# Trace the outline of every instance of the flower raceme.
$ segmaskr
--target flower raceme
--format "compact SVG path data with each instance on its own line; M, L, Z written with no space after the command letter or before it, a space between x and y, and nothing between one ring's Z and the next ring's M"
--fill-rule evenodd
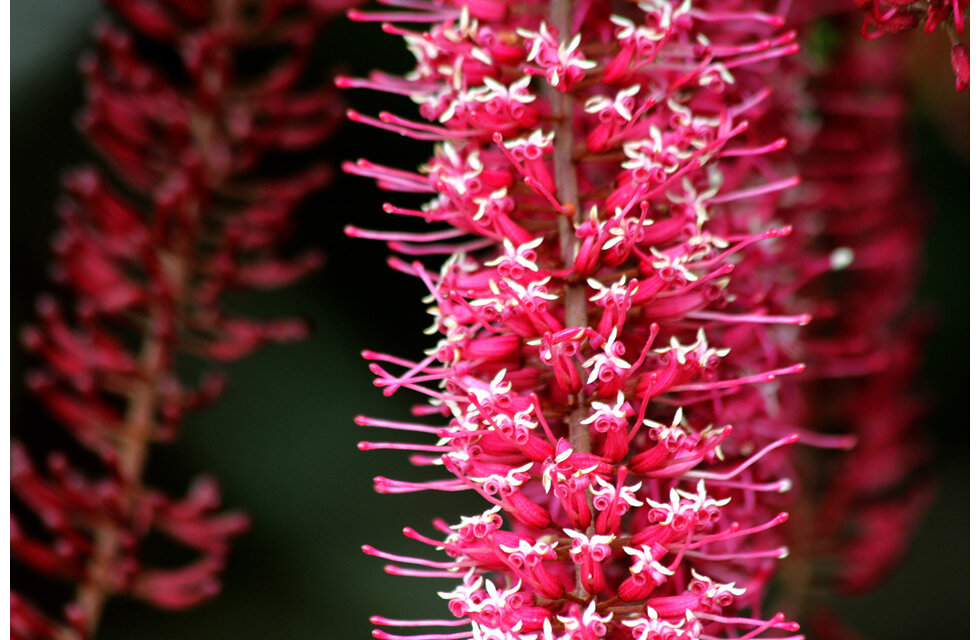
M889 38L870 44L852 37L844 40L827 71L814 83L816 100L823 124L800 161L810 193L787 212L799 225L820 229L811 246L798 248L815 256L817 245L847 247L847 254L833 268L847 267L850 277L846 284L819 277L810 284L807 296L815 318L802 340L808 359L813 409L801 421L848 424L858 444L829 476L815 516L820 521L820 546L838 555L836 582L846 593L873 589L900 560L915 530L914 524L928 504L933 482L923 468L932 448L920 429L924 405L914 383L924 319L909 309L918 274L926 207L916 191L915 171L907 154L905 127L910 102L901 70L892 63L901 55L901 40Z
M359 448L409 450L412 464L445 469L450 477L421 482L376 478L380 493L475 490L490 508L457 524L435 521L438 538L405 528L405 535L450 556L442 561L393 555L366 545L365 552L393 561L385 570L401 575L459 580L459 585L441 592L453 617L448 620L373 619L381 640L402 640L386 628L469 626L465 631L407 636L417 638L665 639L793 637L798 625L761 611L767 583L787 550L781 528L795 481L789 446L802 437L785 418L798 410L798 372L793 339L810 316L770 313L807 281L798 265L785 266L782 240L793 231L776 217L784 191L799 183L778 128L772 126L771 87L785 79L782 58L799 50L793 32L761 1L656 1L621 6L599 1L429 3L424 0L389 0L395 11L350 14L353 19L383 21L385 31L404 38L417 63L405 78L379 73L337 81L341 86L379 90L411 97L425 121L349 112L351 119L436 145L431 159L416 173L359 160L345 167L386 189L433 196L420 210L385 204L389 213L443 224L440 230L424 233L376 231L349 227L350 236L387 241L393 268L422 279L439 342L420 362L365 351L385 396L407 388L427 397L414 413L440 425L357 417L360 425L433 435L437 443L362 442ZM432 23L426 32L393 23ZM426 266L428 259L446 255L441 267Z
M217 482L199 479L182 500L144 485L143 474L150 443L172 440L186 412L221 395L223 377L211 373L196 387L181 377L177 362L188 355L220 362L241 358L267 342L300 339L308 329L301 319L260 320L228 315L220 303L228 290L283 286L318 267L323 258L315 251L290 260L278 255L281 242L291 229L296 204L330 177L323 165L270 179L259 166L267 154L297 151L322 142L342 117L334 87L322 87L299 93L298 84L318 27L349 4L300 0L193 2L185 0L111 0L121 20L98 30L98 53L84 60L89 102L79 124L125 188L96 168L80 170L67 177L62 228L55 242L55 276L67 295L40 299L37 324L23 332L24 345L43 362L27 381L52 415L79 444L71 456L56 452L40 467L20 442L12 446L11 486L22 507L11 520L12 555L35 572L75 586L62 621L14 591L11 600L11 637L16 640L80 640L94 636L107 599L125 595L168 610L190 607L216 595L231 539L249 526L243 513L221 513ZM198 556L182 567L156 567L146 561L144 542L160 534ZM241 58L257 51L282 55L273 67L252 74ZM168 51L169 64L154 64L144 47Z

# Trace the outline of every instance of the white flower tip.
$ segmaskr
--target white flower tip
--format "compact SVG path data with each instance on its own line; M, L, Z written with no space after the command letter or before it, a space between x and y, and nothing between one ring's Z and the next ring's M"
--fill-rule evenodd
M853 263L855 256L854 251L848 247L839 247L831 253L829 260L831 268L836 271L842 270L848 267Z

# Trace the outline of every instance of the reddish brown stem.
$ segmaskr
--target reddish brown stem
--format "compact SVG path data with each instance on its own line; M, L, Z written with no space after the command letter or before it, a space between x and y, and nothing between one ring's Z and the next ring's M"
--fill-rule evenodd
M547 88L556 122L555 129L553 162L557 198L565 207L569 215L559 217L558 225L563 265L568 269L574 268L577 246L575 227L584 220L578 188L578 178L575 154L575 97L569 92L560 92L549 85ZM591 453L592 441L588 425L582 423L588 417L587 400L580 391L568 415L569 441L574 451ZM588 317L585 288L582 282L573 279L565 284L565 323L567 327L584 327L588 325ZM550 10L552 24L559 30L559 40L569 41L571 37L572 0L552 0ZM581 566L576 566L576 587L574 595L582 600L588 595L582 579ZM586 534L590 536L594 533L594 526L590 525Z

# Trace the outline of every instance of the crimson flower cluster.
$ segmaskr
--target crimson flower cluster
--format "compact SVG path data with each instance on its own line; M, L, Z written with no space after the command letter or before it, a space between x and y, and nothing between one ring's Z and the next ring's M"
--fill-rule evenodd
M220 362L243 357L264 343L297 340L308 332L300 319L264 320L228 315L220 304L226 291L284 286L321 265L318 252L284 259L276 249L292 227L291 213L299 201L330 178L325 166L273 177L261 164L269 153L293 152L317 144L335 128L341 114L333 87L300 92L297 88L319 26L346 7L339 3L286 0L267 1L113 0L108 3L122 20L97 30L97 52L83 61L88 100L79 125L112 170L85 168L67 175L53 272L64 293L39 299L37 323L23 331L23 343L43 364L27 381L52 415L81 446L78 456L54 453L39 467L23 444L13 443L11 488L26 510L11 519L12 555L41 574L75 584L76 590L61 619L12 594L11 638L72 640L92 637L107 599L121 594L172 610L192 606L216 594L230 539L247 528L247 518L238 512L220 512L218 485L211 479L196 480L185 498L175 499L142 483L150 443L171 441L186 411L216 398L225 383L219 373L209 373L195 386L178 373L178 359L188 355ZM152 567L141 560L141 547L149 535L163 535L199 555L182 567ZM281 60L271 69L253 73L241 64L244 54L276 51Z
M901 64L902 40L890 38L870 43L861 40L854 17L833 4L796 3L787 20L807 41L814 41L813 26L835 22L844 36L819 54L787 61L790 81L774 85L773 108L766 123L770 130L783 129L802 184L785 198L777 216L794 227L776 261L739 279L767 297L770 313L807 313L812 319L798 334L776 336L783 348L808 364L805 374L779 387L779 415L801 435L801 442L822 448L848 450L844 455L805 448L795 452L799 478L787 543L792 553L782 567L779 602L809 624L814 638L840 638L850 633L821 599L830 584L849 595L877 587L902 557L934 488L924 467L931 454L920 427L924 406L914 384L919 348L926 326L909 305L917 279L926 208L916 194L915 177L907 151L908 92Z
M904 132L908 114L907 86L895 61L901 55L901 41L890 39L869 45L854 39L844 41L831 66L817 81L813 97L823 125L798 159L802 177L811 191L793 206L794 224L813 229L810 252L818 245L840 247L837 266L847 268L846 281L832 271L811 283L804 293L815 319L802 339L810 376L807 423L846 425L857 446L833 465L812 516L822 525L816 538L837 555L836 584L848 593L875 588L901 558L932 491L932 483L921 471L931 454L920 428L924 405L914 388L920 345L926 326L908 307L917 281L926 209L918 195Z
M752 638L767 632L795 639L796 623L762 613L767 584L787 552L784 526L796 479L790 445L802 439L818 446L849 447L852 439L814 434L793 421L803 405L798 337L811 316L788 309L815 276L845 266L846 250L806 263L787 253L786 191L799 183L773 88L799 83L783 57L798 51L795 34L763 1L654 1L620 6L601 1L427 3L423 0L390 0L396 11L352 14L353 19L386 21L385 31L404 37L418 64L404 79L380 72L339 84L409 96L427 122L350 112L351 119L436 144L434 156L416 173L358 160L346 170L376 180L382 189L434 195L420 210L386 204L386 212L449 225L428 234L348 229L351 236L387 240L395 268L423 280L440 342L420 362L366 351L384 394L410 388L428 399L414 411L442 424L422 424L358 417L359 425L435 435L437 443L361 442L360 448L410 450L412 464L446 470L450 477L417 483L378 477L375 488L384 493L473 490L491 503L489 510L452 524L436 520L437 538L406 528L406 536L449 554L445 561L395 555L367 546L365 552L391 560L390 574L459 580L457 587L440 592L453 616L445 620L374 619L381 640L546 638L550 640ZM400 636L380 627L469 627L458 632ZM434 23L428 31L402 29L391 22ZM421 261L438 254L449 256L437 271Z

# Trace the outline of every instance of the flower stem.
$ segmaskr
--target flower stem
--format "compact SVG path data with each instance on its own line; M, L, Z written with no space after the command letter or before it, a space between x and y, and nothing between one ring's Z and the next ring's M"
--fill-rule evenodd
M157 407L157 393L158 383L166 362L163 339L157 337L146 338L141 355L141 384L129 395L126 419L119 456L119 469L127 490L126 503L128 508L125 516L129 517L142 486L141 480L148 453L148 443L155 429L154 415ZM75 603L83 617L89 636L93 636L98 626L106 599L112 588L112 570L118 559L122 542L118 526L113 523L105 523L94 532L94 552L86 571L86 579L77 589Z
M575 263L576 245L575 226L584 220L579 197L577 168L575 156L575 97L569 92L561 92L548 85L553 111L556 121L554 143L554 174L557 198L566 207L566 215L559 217L558 224L562 259L566 269L572 269ZM592 443L589 426L583 422L589 415L585 394L580 391L568 416L569 441L575 452L591 453ZM573 275L565 284L565 327L586 327L588 323L587 305L584 284ZM550 6L551 22L559 31L559 40L567 42L571 37L571 21L572 11L571 0L552 0ZM576 565L576 587L574 595L584 600L587 596L580 565ZM587 535L594 534L594 525L589 525ZM581 366L575 365L582 376Z
M145 325L147 330L140 352L140 376L127 398L125 423L119 447L118 467L126 493L124 518L131 519L143 488L142 479L149 452L149 444L157 429L156 416L159 406L159 390L163 377L173 366L173 336L161 335L157 328L173 313L171 328L181 327L190 274L193 270L195 238L177 234L171 238L162 238L156 256L168 289L173 295L173 305L151 303ZM85 580L77 587L75 602L85 622L88 637L94 637L107 599L114 587L112 570L122 549L122 539L118 526L107 521L93 532L93 555L86 568ZM226 177L217 173L206 152L218 130L214 114L197 111L192 118L191 132L204 160L202 171L207 184L220 184ZM219 3L215 18L218 23L226 23L233 18L233 6L227 2ZM187 211L193 223L199 222L202 214L202 198L187 203Z
M577 170L574 155L575 145L574 96L569 93L560 92L549 85L548 87L556 121L554 144L554 172L557 197L566 207L570 215L559 218L558 222L562 256L565 268L569 269L574 266L576 245L575 224L581 222L583 217L579 200ZM584 284L571 279L565 286L565 323L567 327L586 327L588 320ZM591 452L591 439L588 426L581 423L588 416L581 392L569 417L569 441L576 452ZM565 40L571 38L571 0L552 0L551 5L551 21L559 30L559 38Z

